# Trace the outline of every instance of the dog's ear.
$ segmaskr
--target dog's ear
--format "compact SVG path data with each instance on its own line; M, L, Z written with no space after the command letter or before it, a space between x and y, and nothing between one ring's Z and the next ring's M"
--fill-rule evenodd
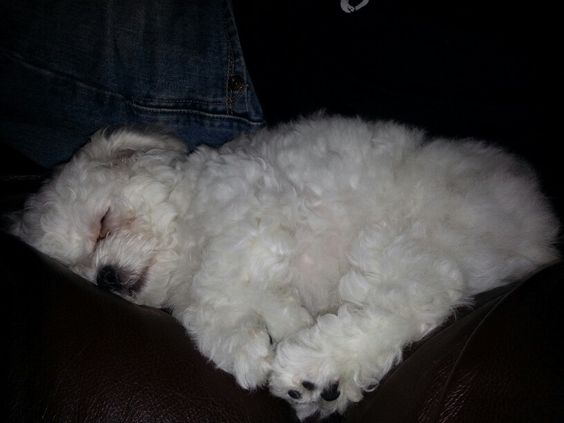
M186 154L187 150L186 145L180 140L173 135L162 132L124 128L111 130L109 129L104 129L97 132L92 136L90 142L85 145L77 154L88 157L89 160L114 163L125 162L138 153L143 153L152 150L164 150L173 151Z

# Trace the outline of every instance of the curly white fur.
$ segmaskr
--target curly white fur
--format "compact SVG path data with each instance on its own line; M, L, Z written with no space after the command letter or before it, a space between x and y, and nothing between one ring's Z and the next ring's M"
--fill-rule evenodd
M28 243L63 262L84 277L136 303L169 308L190 333L202 352L249 390L267 383L273 394L288 400L302 419L318 411L322 417L361 399L364 390L372 389L401 356L402 347L418 339L444 321L453 308L470 300L472 295L526 275L558 257L552 245L559 227L540 191L534 175L527 166L502 150L473 141L426 140L423 132L395 124L318 116L239 138L218 150L202 147L187 156L182 143L170 137L127 130L97 133L28 203L13 231Z

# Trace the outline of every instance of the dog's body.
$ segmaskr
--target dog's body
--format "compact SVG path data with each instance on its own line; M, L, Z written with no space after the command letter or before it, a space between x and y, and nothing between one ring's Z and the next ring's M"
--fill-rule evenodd
M31 199L13 231L30 244L55 257L91 281L136 303L168 308L183 323L203 353L248 389L267 383L274 394L291 401L301 419L318 411L324 416L360 399L363 391L372 388L401 356L401 348L438 326L455 306L468 302L472 295L523 276L558 257L552 245L559 228L528 167L500 150L472 141L425 141L421 132L390 123L369 123L354 119L316 117L233 141L218 150L203 147L187 156L181 143L169 137L128 132L99 133Z

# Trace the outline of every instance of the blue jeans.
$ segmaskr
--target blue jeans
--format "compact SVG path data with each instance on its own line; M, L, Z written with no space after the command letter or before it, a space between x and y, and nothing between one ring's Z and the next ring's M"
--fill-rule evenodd
M0 7L5 34L0 40L0 141L10 144L37 162L48 167L66 160L100 127L132 124L163 126L175 132L192 148L200 144L219 145L246 131L251 131L263 124L262 112L245 66L229 0L125 0L105 1L97 0L63 1L20 0L4 2Z

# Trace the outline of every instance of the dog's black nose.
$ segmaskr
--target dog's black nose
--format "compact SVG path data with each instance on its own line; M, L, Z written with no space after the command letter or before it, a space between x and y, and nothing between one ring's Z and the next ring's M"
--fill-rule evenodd
M289 396L294 399L300 399L302 396L300 392L296 390L289 390L288 393Z
M118 291L121 287L122 281L120 280L120 276L119 272L117 268L111 265L105 265L99 269L97 274L96 281L97 286L103 289L111 292Z

